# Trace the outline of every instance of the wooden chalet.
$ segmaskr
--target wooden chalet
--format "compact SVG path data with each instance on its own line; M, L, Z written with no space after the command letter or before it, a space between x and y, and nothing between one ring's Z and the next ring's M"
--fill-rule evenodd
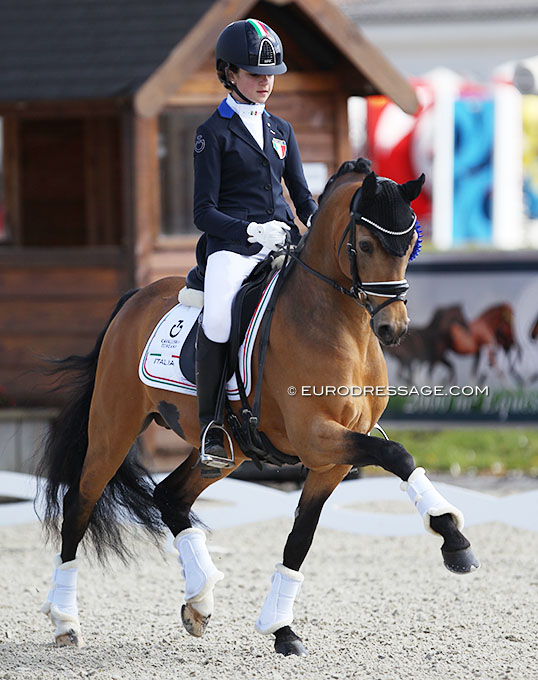
M226 94L215 75L213 49L219 32L230 22L252 16L269 23L282 37L288 74L278 77L268 108L293 123L309 179L318 184L350 155L348 140L347 97L384 93L410 113L417 105L413 90L387 60L329 0L197 0L191 3L184 0L76 0L4 0L0 25L0 119L1 127L0 228L0 384L18 406L46 406L60 403L60 393L48 393L50 379L41 376L42 358L89 352L121 292L167 275L185 273L192 264L197 232L192 223L192 150L195 130Z

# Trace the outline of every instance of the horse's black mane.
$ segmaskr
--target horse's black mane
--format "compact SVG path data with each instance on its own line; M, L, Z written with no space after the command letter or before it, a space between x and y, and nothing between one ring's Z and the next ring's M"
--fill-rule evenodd
M347 161L342 164L334 174L330 177L318 199L318 205L321 206L322 202L326 196L328 190L332 185L336 179L344 175L352 172L364 174L369 174L371 171L371 160L361 157L354 161Z

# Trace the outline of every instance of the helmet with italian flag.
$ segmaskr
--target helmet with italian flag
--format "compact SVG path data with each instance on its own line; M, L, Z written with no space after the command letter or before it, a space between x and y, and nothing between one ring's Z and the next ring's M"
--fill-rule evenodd
M258 20L250 18L229 24L219 35L216 46L216 62L218 70L220 61L226 66L234 65L251 73L271 75L278 75L286 72L287 68L283 60L283 50L281 41L277 34L266 24Z

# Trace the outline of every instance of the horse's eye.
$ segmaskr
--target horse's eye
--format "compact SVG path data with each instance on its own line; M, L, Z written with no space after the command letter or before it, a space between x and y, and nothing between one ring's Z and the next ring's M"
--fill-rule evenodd
M367 253L372 253L373 251L373 246L371 242L369 241L360 241L359 243L359 247L362 252Z

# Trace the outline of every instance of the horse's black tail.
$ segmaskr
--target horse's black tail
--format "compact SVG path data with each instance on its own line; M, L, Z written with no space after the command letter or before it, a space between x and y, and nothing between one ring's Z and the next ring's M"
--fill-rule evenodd
M86 356L72 355L60 360L53 360L54 366L49 373L69 378L71 395L69 402L53 423L44 443L44 450L37 469L38 475L43 481L38 498L43 498L42 518L49 538L58 538L64 496L71 488L76 494L88 444L88 429L90 405L94 387L99 355L105 334L111 322L123 306L138 290L131 290L122 296L90 353ZM122 538L122 526L126 524L127 516L154 534L160 534L163 525L153 499L153 483L146 470L136 459L136 451L134 446L97 503L91 515L86 534L101 560L109 549L125 560L131 555Z

